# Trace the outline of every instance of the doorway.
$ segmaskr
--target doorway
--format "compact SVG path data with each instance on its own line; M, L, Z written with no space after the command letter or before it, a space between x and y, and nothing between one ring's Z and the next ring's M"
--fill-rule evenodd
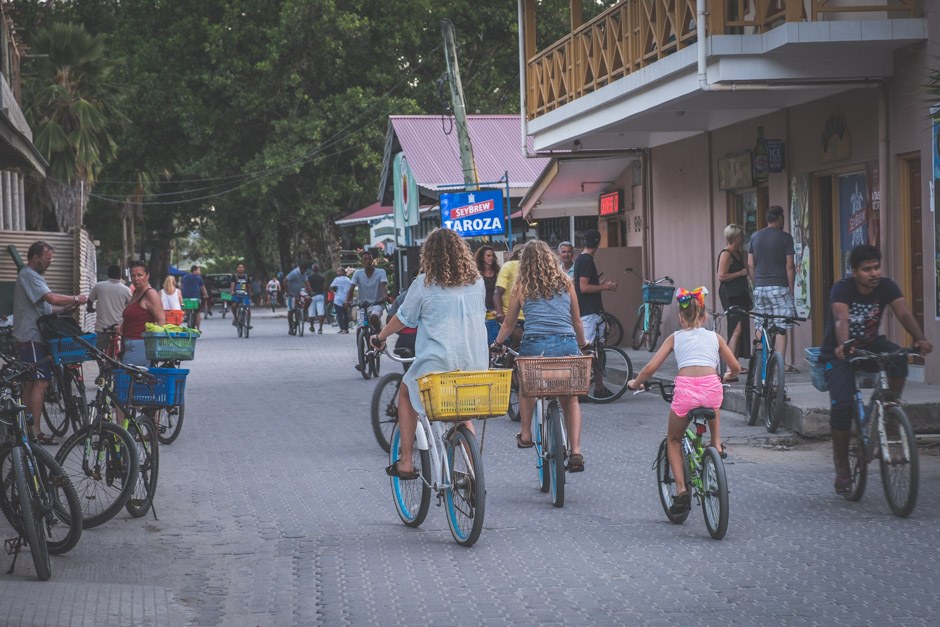
M909 243L909 253L902 258L903 276L902 290L907 298L913 316L922 329L924 328L924 263L922 214L921 160L919 154L901 158L901 213L902 241ZM923 364L923 358L918 355L913 358L914 364ZM905 333L905 344L910 345L912 338Z

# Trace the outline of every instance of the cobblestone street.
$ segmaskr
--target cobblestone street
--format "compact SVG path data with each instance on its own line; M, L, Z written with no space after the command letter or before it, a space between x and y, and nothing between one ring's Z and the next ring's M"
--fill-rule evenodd
M537 487L532 451L518 451L513 438L518 425L504 418L487 422L484 443L487 494L485 526L478 544L469 549L454 544L441 509L433 506L421 529L406 528L397 518L383 467L389 462L373 438L368 412L374 381L364 381L354 369L354 337L327 327L323 335L287 336L285 319L257 310L250 340L238 339L229 318L206 320L186 389L186 418L179 440L161 449L156 518L131 519L124 511L104 526L85 531L76 549L52 560L53 580L38 583L28 554L21 555L13 575L0 574L0 625L329 625L710 624L935 624L940 597L937 538L940 527L940 461L935 447L921 450L920 501L909 520L892 516L882 492L877 463L870 467L867 494L856 504L834 495L829 443L776 438L777 447L758 446L766 434L763 427L746 427L738 414L723 415L723 433L730 444L726 467L731 490L731 519L725 540L710 540L697 505L683 526L669 524L660 506L651 465L665 430L666 406L657 395L627 396L611 405L584 405L584 474L569 475L565 506L557 510ZM5 520L0 519L0 538L13 535ZM0 572L5 573L12 558L0 553Z

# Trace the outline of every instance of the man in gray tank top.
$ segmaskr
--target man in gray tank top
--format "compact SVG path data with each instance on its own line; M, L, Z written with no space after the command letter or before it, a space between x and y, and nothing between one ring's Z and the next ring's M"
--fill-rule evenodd
M776 205L770 207L766 215L767 227L753 234L748 245L748 268L754 279L754 310L761 313L785 316L796 316L793 292L795 275L794 252L794 243L791 235L783 231L784 211L782 207ZM781 334L776 337L775 348L786 359L787 334Z

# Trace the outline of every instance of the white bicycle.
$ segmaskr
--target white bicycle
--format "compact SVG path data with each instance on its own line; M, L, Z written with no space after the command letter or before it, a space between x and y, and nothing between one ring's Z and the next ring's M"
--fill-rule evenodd
M427 413L419 413L412 459L418 478L411 481L390 476L391 491L398 515L407 526L418 527L427 517L432 491L436 494L439 506L444 505L448 524L454 539L460 545L471 546L477 541L482 531L485 509L485 485L481 451L475 435L462 419L505 415L508 402L509 370L496 371L439 373L427 376L421 380L443 377L445 381L430 381L429 385L450 395L456 402L451 412L465 410L460 417L426 409L438 403L428 402L431 395L422 394ZM401 430L397 421L391 433L389 456L390 465L396 463L400 456ZM403 358L390 351L383 351L389 359L403 364L412 362L414 358ZM493 387L506 386L505 403L494 398ZM478 408L466 410L468 400ZM475 375L478 381L465 381ZM475 399L486 403L473 403ZM445 426L445 420L453 423Z

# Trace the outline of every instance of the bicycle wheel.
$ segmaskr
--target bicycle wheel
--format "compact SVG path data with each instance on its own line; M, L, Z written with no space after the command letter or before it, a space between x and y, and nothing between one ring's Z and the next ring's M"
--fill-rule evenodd
M761 374L762 364L762 348L755 348L752 353L748 366L748 371L745 389L745 412L748 426L752 426L756 424L760 415L762 392Z
M655 466L658 491L661 505L669 521L675 524L681 524L686 520L690 513L689 509L681 513L675 514L669 511L674 502L674 498L678 492L677 487L677 483L674 477L668 460L666 444L666 440L663 438L658 451Z
M370 372L372 377L379 377L380 371L380 355L374 351L370 351L371 353L369 360L369 366Z
M76 431L88 424L88 408L85 387L82 379L81 366L65 367L66 386L65 389L66 393L67 411L69 419L71 423L73 431Z
M151 509L156 490L159 468L159 446L157 438L157 430L150 418L140 415L128 422L128 431L134 442L139 462L139 469L138 478L131 495L125 506L131 516L137 518L144 516Z
M62 380L62 368L54 366L52 370L52 375L44 395L44 402L42 412L44 420L53 435L61 437L67 432L69 423L68 416L68 403L66 399L65 384Z
M647 346L649 352L655 352L661 332L662 310L662 305L653 305L650 313L649 330Z
M917 444L909 418L901 407L893 404L886 404L884 408L883 426L884 430L880 445L880 454L879 458L882 484L890 508L897 517L908 517L915 507L919 488L919 460Z
M81 518L81 505L76 491L59 464L55 462L52 454L42 447L34 446L31 450L38 466L39 477L44 489L41 514L42 528L47 540L49 554L58 555L66 553L76 546L81 536L82 529ZM12 445L7 444L0 448L0 508L15 531L20 532L21 527L20 523L19 502L17 495L12 467Z
M448 523L455 541L462 546L471 546L477 541L482 530L485 510L485 486L482 460L475 436L464 425L457 425L447 438L446 451L450 472L445 490L445 503Z
M156 435L160 444L167 445L172 444L179 436L185 415L185 404L180 405L160 410L155 413Z
M639 350L643 345L646 339L646 332L643 325L644 325L645 311L646 305L641 305L638 311L637 318L633 331L631 342L631 348L634 350Z
M605 327L605 345L612 346L619 346L623 339L623 326L619 319L609 313L605 313L604 319Z
M545 417L548 437L546 444L548 452L548 465L551 478L551 492L553 505L558 508L563 507L565 495L565 464L566 450L563 433L562 418L560 409L556 398L549 401Z
M56 454L55 459L61 466L75 487L82 505L83 530L96 527L111 519L125 506L137 483L139 465L135 443L127 431L115 424L106 422L84 428L67 439Z
M543 414L542 402L538 399L534 409L532 426L534 443L537 460L536 468L540 491L547 494L551 487L551 475L548 466L546 442L550 439L547 430L547 423Z
M390 448L391 433L397 423L398 411L398 398L402 377L401 373L389 373L380 379L373 392L371 403L371 420L374 436L379 445L385 452L389 452Z
M518 383L516 375L514 373L511 380L510 389L510 396L507 414L510 419L515 422L519 422L521 419L519 409L519 398Z
M604 346L600 348L592 363L592 368L590 388L586 396L589 401L597 403L610 403L620 398L626 390L628 381L633 377L632 363L628 355L622 348Z
M302 337L305 332L306 322L305 318L306 318L304 310L298 310L295 315L297 334Z
M404 524L411 527L417 527L425 520L430 503L431 490L430 485L431 474L430 463L430 456L428 450L420 450L415 446L413 450L412 458L415 470L419 472L419 477L414 480L401 480L397 477L389 477L395 506L399 516ZM400 431L397 421L391 433L389 463L395 463L400 457ZM424 428L419 424L419 428Z
M363 378L367 380L372 377L369 365L366 360L366 353L368 349L366 336L361 327L357 329L357 346L358 370Z
M785 381L785 369L783 356L778 352L774 352L767 365L764 403L765 401L764 416L764 423L768 432L774 433L778 428L783 415L786 394Z
M25 449L18 446L13 448L11 456L13 474L19 507L20 520L22 524L21 533L30 549L32 558L38 578L43 581L48 580L51 576L51 567L45 533L42 528L42 524L39 507L39 500L28 474Z
M711 537L715 539L722 539L726 534L729 518L729 505L727 480L725 470L718 451L713 447L707 447L704 452L701 470L702 490L700 496L706 526Z
M251 309L246 307L243 311L243 317L242 317L244 329L244 336L246 339L249 337L251 328Z
M853 409L853 417L850 434L848 459L849 463L849 472L852 479L851 491L845 494L845 498L851 501L857 501L861 499L866 489L868 463L863 442L861 436L860 424L857 414L857 409Z
M243 315L241 307L237 307L234 313L236 324L237 334L240 339L244 334Z

